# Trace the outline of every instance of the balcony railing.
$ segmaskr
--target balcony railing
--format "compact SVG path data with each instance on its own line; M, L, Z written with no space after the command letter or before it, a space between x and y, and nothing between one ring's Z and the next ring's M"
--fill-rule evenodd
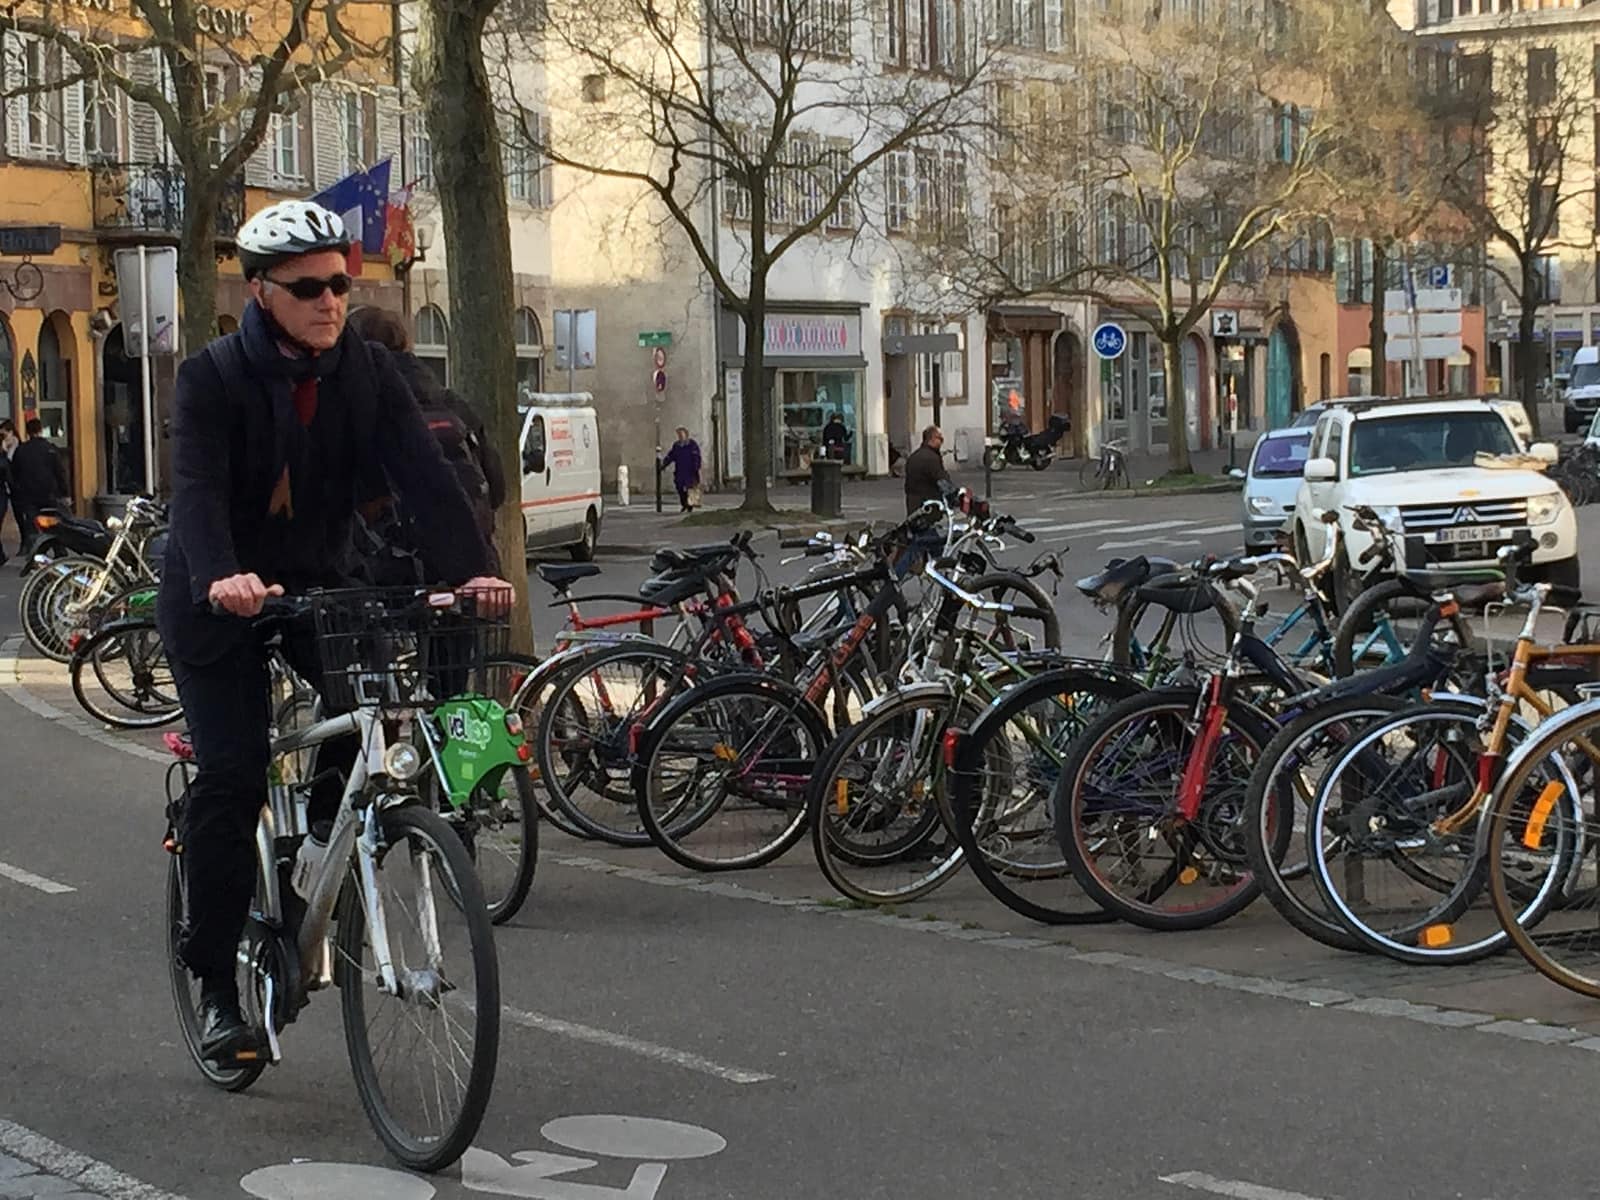
M153 163L98 164L93 168L94 222L97 229L135 232L176 234L182 230L185 201L185 186L181 168L175 164ZM237 232L244 216L244 187L242 177L227 184L218 205L216 234L220 237L230 237Z

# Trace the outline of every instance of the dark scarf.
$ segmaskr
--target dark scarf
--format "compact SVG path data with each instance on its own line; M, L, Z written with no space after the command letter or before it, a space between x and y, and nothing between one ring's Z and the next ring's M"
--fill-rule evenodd
M348 374L341 366L356 367L364 346L347 329L332 349L313 355L302 351L290 356L281 347L292 342L274 320L253 300L246 306L240 326L243 350L251 368L272 403L273 447L272 477L275 489L285 480L289 502L301 484L306 483L309 442L308 428L300 423L293 399L294 385L310 378L319 381L319 412L323 412L321 383L327 380L339 385ZM359 349L347 355L346 347L352 344ZM340 386L337 390L347 397L348 391Z

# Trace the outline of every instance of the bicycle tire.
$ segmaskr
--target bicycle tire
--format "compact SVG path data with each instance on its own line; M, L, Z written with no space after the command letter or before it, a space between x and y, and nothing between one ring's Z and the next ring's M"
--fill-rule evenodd
M1092 491L1097 479L1099 467L1099 457L1086 459L1080 466L1078 473L1078 487L1080 491Z
M1163 607L1150 601L1140 599L1135 588L1117 607L1117 618L1112 637L1112 662L1120 667L1135 667L1133 647L1140 619L1152 608ZM1224 644L1214 656L1219 657L1233 642L1238 630L1238 615L1221 590L1198 578L1192 586L1208 590L1210 599L1209 612L1217 614L1222 622ZM1185 614L1179 614L1177 619L1179 623L1192 618ZM1175 632L1181 637L1181 629Z
M81 707L92 717L110 727L127 730L154 729L172 722L183 716L182 705L176 694L175 682L170 697L155 696L158 702L153 709L125 695L108 679L103 654L111 647L123 645L122 655L131 663L135 660L128 644L133 638L154 647L154 661L165 662L165 655L154 622L138 625L124 624L108 627L78 646L70 661L69 671L73 693ZM91 671L103 692L118 705L116 709L100 705L93 699L83 677L86 668ZM138 656L153 671L148 651Z
M166 895L169 975L179 1027L183 1042L197 1068L209 1084L226 1092L242 1092L253 1084L265 1070L268 1062L265 1058L224 1069L201 1056L202 1037L198 1009L198 983L178 958L178 947L184 924L184 886L182 878L182 851L170 855Z
M73 571L104 564L99 560L87 556L69 555L55 560L31 574L24 583L19 595L19 615L24 636L35 652L54 661L65 662L67 657L57 657L57 651L45 649L53 637L53 626L47 615L46 604L50 595L63 576Z
M687 715L742 695L755 704L767 705L784 714L768 736L768 746L791 729L799 734L789 757L800 763L810 758L802 776L809 781L833 736L828 720L795 686L775 677L743 672L713 678L672 699L641 732L633 777L639 820L655 845L671 860L691 870L710 872L758 868L778 859L797 843L805 832L807 790L796 791L790 810L757 799L757 807L793 812L785 823L753 849L735 855L715 858L688 848L687 840L707 827L720 814L727 797L689 812L675 802L656 804L668 800L654 783L655 765L665 750L673 746L668 737ZM737 763L738 757L729 758L722 747L729 742L712 745L713 757ZM780 740L780 750L792 748Z
M506 704L508 711L516 711L521 716L530 745L534 745L536 761L536 739L544 693L555 677L576 654L575 648L553 654L542 662L530 656L512 655L501 661L492 662L490 666L506 666L510 669L513 686ZM593 840L592 836L568 818L563 810L553 802L542 782L542 775L535 760L534 771L536 801L542 818L563 833L580 840Z
M1501 926L1464 944L1456 942L1454 928L1468 915L1488 884L1489 862L1479 840L1480 823L1487 814L1480 811L1471 818L1469 830L1459 835L1459 841L1470 861L1448 876L1424 867L1420 858L1399 845L1359 858L1347 852L1332 858L1329 832L1341 826L1328 812L1335 791L1361 799L1360 783L1352 777L1353 794L1338 787L1344 774L1369 748L1409 726L1430 721L1456 725L1461 733L1477 736L1477 713L1426 704L1409 706L1366 728L1348 745L1322 778L1306 826L1308 856L1318 887L1332 912L1364 947L1398 961L1426 966L1471 963L1504 949L1510 938ZM1404 876L1411 891L1420 886L1441 897L1420 914L1412 913L1377 930L1354 906L1368 904L1368 881L1364 870L1357 876L1350 863L1387 862ZM1476 780L1481 748L1476 741L1449 744L1466 748L1453 756L1462 780L1456 787L1469 789ZM1554 886L1549 879L1525 900L1525 920L1536 923L1554 899ZM1375 809L1360 812L1360 829L1388 833L1386 814ZM1451 801L1437 768L1418 758L1429 772L1433 792L1442 804ZM1404 811L1413 824L1418 822L1423 814L1412 802ZM1450 934L1436 945L1425 944L1434 929ZM1341 862L1344 881L1334 880L1331 863ZM1519 727L1513 721L1507 736ZM1432 829L1431 816L1423 828Z
M594 839L625 847L640 847L652 844L648 831L636 823L637 793L632 784L633 748L625 744L632 736L622 726L635 723L636 713L608 718L615 727L607 731L607 740L578 750L584 757L576 759L566 747L559 722L564 715L574 729L588 728L588 714L574 692L585 676L592 676L609 664L630 660L653 661L662 667L668 685L690 661L688 654L660 644L642 642L604 646L579 655L551 682L550 692L543 702L534 744L542 784L553 805L571 822ZM601 781L603 786L588 789L605 802L594 814L579 804L573 793L591 778ZM649 701L656 711L676 697L664 694ZM568 770L578 784L569 787Z
M432 793L439 799L436 808L461 839L477 871L492 925L501 925L511 920L524 905L535 877L539 850L537 786L525 767L507 765L487 774L473 790L464 806L458 810L441 796L437 776L430 776ZM484 845L480 833L485 812L490 812L489 821L502 826L512 826L521 831L515 854L507 854L506 858L514 863L509 882L504 888L491 889L482 868ZM517 796L505 815L495 816L491 812L497 806L485 789L493 786L496 796L508 777L511 781Z
M816 860L826 880L840 895L858 903L878 905L909 902L930 894L960 870L965 855L954 836L948 801L948 779L943 760L945 730L980 716L983 705L974 697L929 689L904 692L885 699L832 741L814 772L808 792L806 817ZM850 795L849 760L850 753L918 708L928 715L916 731L924 743L913 752L926 759L930 755L932 780L918 778L914 787L902 791L897 780L891 791ZM930 854L928 869L897 885L881 874L871 885L861 880L874 870L886 872L897 863L922 863L920 850L943 830L955 848L941 857L936 847ZM885 844L867 847L855 842L855 835L890 830L903 808L915 806L911 827ZM892 742L873 767L891 765L895 758ZM854 830L840 829L853 818Z
M1365 949L1328 907L1313 883L1310 892L1320 903L1314 906L1303 890L1296 890L1284 869L1287 852L1275 851L1275 844L1268 836L1267 796L1287 765L1306 754L1306 743L1330 734L1330 727L1361 721L1369 715L1377 720L1405 706L1402 700L1381 696L1359 696L1340 701L1306 712L1280 729L1266 745L1251 777L1245 801L1244 829L1249 869L1260 885L1264 897L1285 921L1303 935L1333 949L1356 952ZM1305 878L1309 879L1309 864L1304 864ZM1304 793L1296 787L1295 794L1303 799ZM1340 730L1333 729L1330 736L1339 736Z
M973 578L960 580L960 586L972 594L1014 605L1015 612L1008 614L995 614L997 628L1015 621L1020 624L1037 622L1041 626L1040 645L1023 647L1011 645L1007 649L1038 652L1045 651L1061 651L1061 626L1052 599L1035 580L1016 572L1002 569L981 574ZM1027 603L1019 604L1011 592L1026 596Z
M1049 805L1062 758L1085 725L1101 710L1144 690L1133 680L1100 667L1064 665L1017 682L1008 687L957 740L950 795L952 827L974 874L987 891L1010 910L1039 923L1051 925L1100 924L1115 918L1081 891L1060 850ZM1045 731L1023 729L1020 755L1007 742L1017 724L1040 705L1050 705L1049 716L1059 715L1060 723ZM979 781L981 769L992 766L987 775L1010 786L1011 797L997 813L995 795L985 793Z
M83 565L61 574L40 600L40 623L37 640L31 639L34 649L43 656L63 665L71 659L71 638L81 627L76 623L80 618L69 613L69 607L96 587L104 576L108 587L115 585L116 573L114 567L95 559L85 559ZM92 619L93 613L84 613L83 617Z
M452 905L465 921L470 947L473 993L467 1001L450 1000L469 1012L474 1031L474 1049L460 1110L449 1129L436 1137L417 1138L401 1127L376 1076L363 995L363 946L366 930L366 916L352 872L341 896L335 962L348 1055L361 1103L382 1143L403 1165L418 1172L436 1172L457 1161L472 1143L487 1108L497 1067L501 1000L493 929L476 874L463 843L437 812L409 803L381 814L385 846L375 874L381 881L387 856L413 837L430 843L447 875L435 899L436 908Z
M1520 887L1514 892L1509 885L1504 852L1512 841L1515 802L1522 794L1525 777L1552 749L1577 740L1572 730L1588 725L1592 729L1598 705L1588 700L1580 710L1569 711L1541 726L1511 765L1492 796L1488 843L1490 898L1496 916L1513 946L1540 975L1561 987L1587 997L1600 999L1600 969L1586 971L1554 956L1556 947L1575 951L1593 942L1595 892L1589 888L1590 907L1580 910L1565 903L1538 922L1525 921L1515 906L1525 903ZM1564 880L1562 902L1571 899L1588 846L1600 844L1593 817L1586 820L1577 789L1568 788L1559 810L1573 829L1569 836L1576 849L1573 864ZM1525 847L1530 836L1543 843L1548 833L1549 815L1559 809L1555 803L1535 826L1535 808L1522 823L1521 842ZM1574 912L1582 923L1576 930L1565 925L1565 917ZM1544 921L1556 924L1555 930L1543 929Z
M1086 794L1097 753L1121 730L1147 718L1165 718L1187 734L1202 693L1197 688L1173 688L1143 693L1119 703L1086 728L1062 767L1053 799L1057 835L1067 862L1085 893L1109 912L1130 923L1158 931L1191 931L1216 925L1250 906L1260 890L1244 866L1242 841L1230 813L1241 809L1247 778L1232 785L1238 796L1215 790L1216 771L1228 746L1220 746L1207 780L1200 816L1182 826L1185 844L1174 847L1173 862L1138 896L1123 895L1098 869L1086 823L1120 815L1121 808L1098 813L1088 811L1112 795L1125 804L1137 795L1123 790ZM1256 763L1276 728L1265 715L1236 699L1227 706L1224 744L1231 732L1235 744ZM1174 888L1200 883L1195 850L1232 881L1218 899L1177 909L1159 909L1153 904ZM1186 747L1178 758L1167 757L1173 776L1151 775L1149 787L1166 817L1189 755ZM1280 812L1276 837L1286 840L1292 831L1292 813ZM1139 753L1136 760L1161 771L1160 756Z

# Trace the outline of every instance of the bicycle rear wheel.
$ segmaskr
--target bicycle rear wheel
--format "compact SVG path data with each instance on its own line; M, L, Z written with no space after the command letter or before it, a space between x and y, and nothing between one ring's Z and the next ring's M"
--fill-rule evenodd
M1056 838L1052 799L1063 761L1087 724L1115 703L1142 691L1136 683L1100 668L1068 666L1022 680L1005 690L957 740L950 795L952 828L976 877L994 897L1017 914L1047 924L1085 924L1109 921L1112 916L1085 894L1071 873Z
M959 700L947 689L925 688L890 697L870 707L859 722L836 738L812 777L807 813L816 860L828 882L845 897L861 903L884 904L909 901L930 893L960 868L964 857L947 821L949 779L942 756L946 728L967 723L983 710L975 699Z
M526 767L505 766L485 776L473 790L464 806L458 810L443 802L437 808L463 841L478 875L492 923L499 926L514 917L526 900L534 879L539 849L537 788ZM439 789L436 776L431 789L436 795Z
M65 556L39 568L25 580L19 596L19 615L25 638L36 652L54 661L66 662L69 656L63 640L58 639L50 614L49 601L58 584L67 576L97 568L104 569L104 562L87 556Z
M170 855L166 896L169 974L181 1036L198 1070L208 1082L224 1091L237 1092L245 1090L259 1078L268 1063L265 1056L256 1061L225 1068L201 1056L201 1025L198 1013L201 986L179 959L178 952L186 920L185 885L182 875L182 854L181 850Z
M335 962L348 1053L361 1103L381 1141L407 1168L435 1172L457 1161L475 1137L493 1090L501 1020L498 968L490 919L476 874L460 838L437 814L418 805L404 805L381 814L383 840L374 871L400 994L380 990L358 875L353 869L340 901ZM384 1078L391 1067L400 1078Z
M825 717L792 685L771 677L742 674L714 679L676 698L641 733L633 781L640 823L661 851L685 868L709 872L759 867L777 859L803 836L808 784L833 736Z

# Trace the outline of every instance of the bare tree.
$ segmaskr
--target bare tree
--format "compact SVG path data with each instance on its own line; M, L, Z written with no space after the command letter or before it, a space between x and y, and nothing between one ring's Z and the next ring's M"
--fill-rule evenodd
M154 115L158 142L163 135L177 164L175 193L181 209L179 269L183 343L192 350L215 334L219 213L228 191L266 139L273 117L299 105L309 86L357 67L372 84L388 82L388 15L369 33L346 10L346 0L255 0L233 10L190 0L130 0L126 14L106 5L67 4L59 0L32 0L0 10L0 32L6 36L5 74L0 93L9 103L57 95L78 88L119 93ZM64 131L67 138L82 138L82 127ZM27 42L36 43L43 53L29 54Z
M1360 74L1362 100L1369 114L1358 136L1341 138L1324 158L1323 183L1327 217L1341 232L1368 238L1372 248L1369 341L1376 391L1382 391L1387 352L1384 287L1395 270L1409 270L1419 253L1433 265L1459 265L1477 271L1483 242L1459 202L1475 194L1482 178L1484 145L1479 126L1482 114L1472 86L1460 76L1453 48L1420 43L1382 19L1371 22L1349 75Z
M901 24L876 30L911 70L863 70L857 61L875 32L867 7L836 0L550 0L535 31L509 33L499 59L507 65L504 87L519 115L519 135L553 161L592 176L635 183L668 228L685 241L725 308L738 315L744 328L742 434L746 511L768 512L771 437L764 374L764 329L770 276L777 262L823 231L861 231L863 201L901 186L885 174L893 156L962 138L983 120L982 89L988 59L952 4L921 0L894 6ZM514 64L539 57L553 74L604 80L605 98L553 136L518 89ZM914 35L902 17L909 9L919 14ZM737 239L737 254L724 253L728 236ZM720 206L723 220L714 222L707 213Z
M1592 230L1576 227L1571 203L1594 186L1591 169L1574 169L1572 156L1585 144L1593 109L1593 68L1586 52L1581 61L1554 46L1528 48L1519 43L1466 58L1462 77L1464 97L1474 108L1482 172L1455 179L1451 198L1489 244L1489 265L1518 304L1519 396L1539 433L1538 382L1541 348L1535 336L1538 308L1559 301L1559 273L1555 256L1563 247L1592 246ZM1563 209L1567 209L1567 228L1562 228Z
M501 457L506 480L522 479L513 328L514 288L508 209L496 103L484 51L486 30L500 0L420 0L415 44L409 47L412 80L422 103L433 156L434 185L440 204L449 279L452 386L481 406L490 440ZM500 557L518 590L516 636L531 639L526 584L511 567L524 561L525 544L520 505L512 503L501 507L496 530Z

